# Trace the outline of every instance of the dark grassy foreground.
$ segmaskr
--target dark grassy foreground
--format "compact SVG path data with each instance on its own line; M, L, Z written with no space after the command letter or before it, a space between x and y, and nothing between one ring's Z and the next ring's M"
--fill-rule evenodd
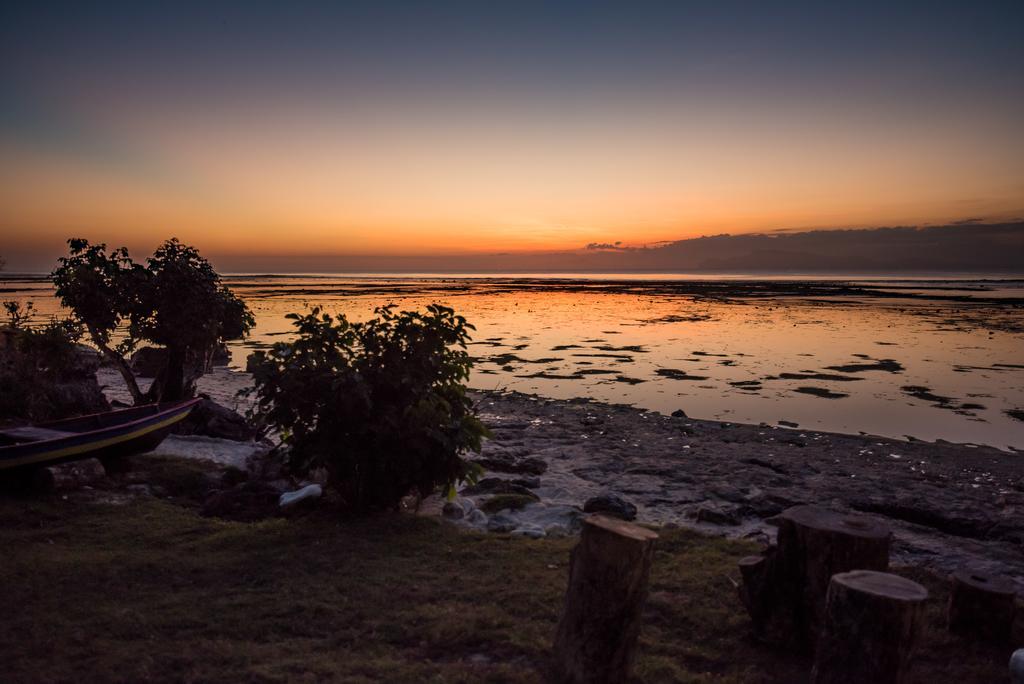
M121 505L95 503L85 493L68 497L0 498L0 652L4 681L355 681L537 681L541 678L565 586L571 540L532 540L462 532L435 519L398 514L345 523L323 511L297 519L245 524L202 518L183 502L144 498ZM731 583L736 560L753 549L750 545L677 530L661 532L635 674L650 682L802 682L808 677L809 661L779 653L753 642ZM928 574L910 572L932 590L925 646L916 665L915 682L1005 682L1006 653L969 646L946 635L942 622L944 587ZM186 468L178 482L197 475Z

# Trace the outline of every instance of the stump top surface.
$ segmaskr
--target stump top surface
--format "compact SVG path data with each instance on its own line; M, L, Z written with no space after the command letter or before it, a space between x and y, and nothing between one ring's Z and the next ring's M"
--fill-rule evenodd
M922 601L928 598L928 591L921 585L911 580L888 573L866 570L855 570L834 575L831 581L858 592L901 601Z
M954 572L952 576L955 582L967 585L973 588L992 593L1008 595L1012 595L1016 594L1016 589L1009 581L1004 578L980 573L973 572L969 570L963 570Z
M883 539L888 537L891 531L888 525L877 519L866 516L841 513L809 504L790 508L784 511L779 517L793 522L798 525L818 530L830 531L868 539Z
M625 538L640 541L657 540L658 534L652 530L615 518L595 514L584 519L583 524L592 528L612 533Z

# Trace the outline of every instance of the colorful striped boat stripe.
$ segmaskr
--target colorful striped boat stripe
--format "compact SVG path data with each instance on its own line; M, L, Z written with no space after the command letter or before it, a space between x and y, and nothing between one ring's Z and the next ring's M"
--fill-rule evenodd
M149 433L169 426L181 420L187 415L189 411L184 411L151 425L144 426L132 432L112 437L99 441L91 441L50 451L44 451L38 454L0 460L0 469L22 466L41 461L48 461L89 451L101 449L144 436Z

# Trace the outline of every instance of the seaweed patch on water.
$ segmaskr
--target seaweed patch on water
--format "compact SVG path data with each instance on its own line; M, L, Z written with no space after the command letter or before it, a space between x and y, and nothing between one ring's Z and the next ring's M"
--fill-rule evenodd
M1024 422L1024 409L1009 409L1003 412L1008 416L1016 420Z
M803 386L795 389L794 391L800 393L828 399L838 399L850 396L847 393L835 392L829 389L825 388L809 386Z
M730 356L727 354L715 353L700 351L694 351L690 353L694 356L713 357L720 357L724 358Z
M641 345L631 345L617 346L605 344L603 345L597 345L592 348L600 351L611 352L621 352L646 353L648 350Z
M892 359L881 359L875 360L863 355L856 354L853 356L869 359L871 363L855 363L840 365L827 366L827 370L833 370L845 373L852 373L870 371L883 371L893 373L901 373L905 368L898 362Z
M939 408L951 410L961 415L975 417L973 411L984 410L987 406L973 402L961 403L956 399L949 397L935 394L930 388L923 386L904 386L900 388L906 395L919 400L928 402Z
M571 355L575 357L592 358L609 358L618 360L631 362L634 360L632 356L623 354L605 353L575 353Z
M712 316L708 314L689 314L685 315L675 314L671 314L654 318L640 320L638 324L643 325L669 323L696 322L700 322L712 320Z
M582 345L576 344L562 344L551 347L551 351L562 351L572 349L578 349L583 348Z
M612 378L613 381L627 384L634 385L646 382L646 380L638 378L635 378L623 375L618 375L614 378Z
M515 375L516 378L533 379L569 380L577 380L582 378L579 374L560 374L547 371L534 372L536 373Z
M549 364L563 361L564 359L560 357L547 357L536 359L527 359L511 353L502 353L479 359L481 363L493 363L504 367L514 363L541 364Z
M841 382L856 381L860 381L864 378L837 374L825 373L810 371L802 371L798 373L790 372L785 372L781 373L777 376L771 378L772 380L776 377L780 379L795 380L843 381Z
M692 375L683 370L670 368L660 368L655 371L655 373L660 376L675 380L707 380L709 376Z

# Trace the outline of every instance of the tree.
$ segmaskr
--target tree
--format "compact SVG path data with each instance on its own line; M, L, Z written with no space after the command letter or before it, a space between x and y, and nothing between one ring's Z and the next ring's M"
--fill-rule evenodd
M143 266L132 261L126 249L120 248L108 252L105 244L90 244L86 239L68 240L70 255L59 260L60 265L52 274L57 296L89 334L91 341L120 372L136 404L185 398L194 394L196 380L209 369L210 358L218 343L244 336L255 323L251 312L221 281L219 276L195 248L183 245L176 239L166 241ZM141 391L127 358L144 340L167 348L167 364L145 395Z
M339 492L346 506L355 513L397 507L402 498L413 491L425 497L441 485L449 491L459 480L473 480L480 469L461 457L467 451L479 451L487 430L480 421L464 384L472 363L465 346L473 327L449 308L432 304L425 313L395 311L393 305L376 309L376 317L364 323L351 323L342 315L334 317L315 308L305 315L290 314L299 335L294 343L276 343L270 350L250 354L248 366L254 377L257 402L253 414L262 424L279 432L289 449L289 466L299 472L325 467L331 486Z

